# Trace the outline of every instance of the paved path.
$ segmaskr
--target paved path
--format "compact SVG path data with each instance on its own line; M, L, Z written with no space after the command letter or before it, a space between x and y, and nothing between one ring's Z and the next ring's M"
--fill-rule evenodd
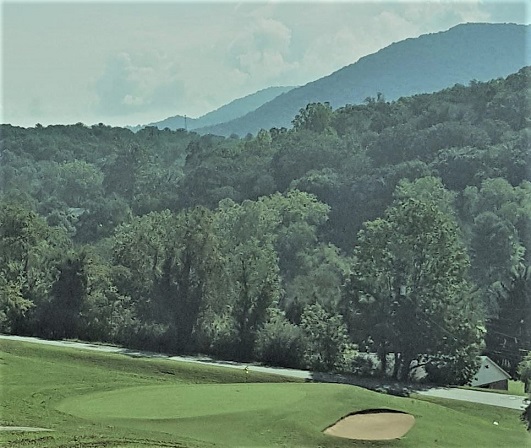
M421 395L442 398L452 399L478 403L514 409L523 411L529 402L525 398L525 397L512 395L502 394L491 392L486 392L455 388L435 388L419 392Z
M181 362L187 362L232 368L243 369L247 364L228 361L220 361L207 357L173 356L153 352L128 349L114 346L68 341L59 341L47 340L31 337L0 335L0 340L4 339L43 344L55 346L122 354L133 357L147 357L165 359ZM524 410L527 404L526 397L453 388L433 388L414 392L421 395L466 401L519 410ZM366 387L359 378L342 375L316 373L303 370L270 367L255 365L250 365L250 370L260 372L314 381L355 384Z
M0 426L0 431L15 432L49 432L54 430L43 428L33 427L11 426Z
M156 352L144 351L102 344L94 344L82 342L68 341L48 340L32 337L5 335L0 335L0 339L10 340L42 344L61 347L74 348L102 352L122 354L132 357L144 357L165 359L182 362L186 362L223 367L242 369L246 366L250 366L254 371L279 375L303 379L313 379L314 375L308 371L293 369L279 368L245 364L232 361L226 361L218 360L205 356L173 356Z

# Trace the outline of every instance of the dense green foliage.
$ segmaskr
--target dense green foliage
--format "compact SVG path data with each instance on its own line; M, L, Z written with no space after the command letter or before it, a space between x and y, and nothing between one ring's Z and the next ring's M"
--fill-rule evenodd
M378 353L381 372L407 379L413 362L425 364L432 381L465 383L474 370L475 355L483 349L513 372L530 347L529 283L531 202L529 175L529 116L527 108L530 68L508 77L387 102L381 94L363 104L334 110L327 104L311 103L293 118L294 129L272 129L241 139L149 128L137 132L104 126L1 127L0 210L0 331L57 338L74 337L175 352L204 352L241 360L261 360L286 366L349 371L361 366L355 350Z
M530 393L531 389L531 353L528 353L526 357L522 360L518 368L518 372L520 376L521 381L525 384L525 391Z
M345 307L354 339L379 356L382 372L386 374L388 354L394 354L393 377L405 380L409 378L412 361L423 362L430 378L436 382L454 381L465 382L477 369L473 356L479 354L482 336L475 304L470 292L471 288L467 281L468 259L451 217L439 209L436 205L410 198L398 202L387 211L386 217L368 223L360 233L358 246L355 255L354 272L345 293Z
M531 352L528 352L527 356L522 360L518 367L518 372L520 379L524 384L524 391L529 394L529 398L531 399ZM531 430L531 403L529 403L523 414L523 418L527 423L528 430Z

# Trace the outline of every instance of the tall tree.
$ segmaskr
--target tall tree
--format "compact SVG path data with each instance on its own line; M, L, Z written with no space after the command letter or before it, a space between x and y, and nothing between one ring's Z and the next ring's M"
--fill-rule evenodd
M115 192L132 202L138 192L138 186L141 179L144 175L149 161L149 153L146 147L135 143L127 143L118 149L111 160L107 164L104 171L105 177L103 182L103 186L107 194Z
M20 281L7 280L3 275L0 278L0 332L5 333L10 333L20 327L22 320L26 318L28 311L32 309L35 305L29 300L25 299L22 293L22 286Z
M268 308L277 305L280 295L280 280L277 257L272 244L262 244L256 239L252 239L244 243L240 244L234 248L234 254L228 258L229 279L230 277L234 297L232 305L232 313L236 330L237 338L235 350L235 355L241 360L250 360L254 354L256 337L266 322Z
M163 259L161 273L157 280L157 295L153 301L162 301L164 305L163 309L170 320L170 330L176 337L171 346L181 351L192 351L196 349L198 320L203 310L213 304L225 291L222 287L224 279L224 261L220 249L220 243L215 232L215 222L213 213L202 207L179 213L171 224L171 228L168 233L167 248Z
M275 246L281 221L279 214L279 203L283 203L284 198L279 194L266 198L261 198L257 201L245 201L240 205L228 200L221 203L217 213L217 226L220 237L223 242L223 251L225 255L229 294L226 303L230 310L229 320L233 329L234 335L229 354L240 359L250 359L254 353L256 336L266 322L268 309L277 304L280 296L280 279L278 255Z
M347 328L341 315L328 312L320 303L315 303L307 306L302 314L301 323L301 327L306 337L305 360L309 369L323 372L336 371L343 371L347 369L352 358L355 352L354 347L349 338Z
M322 133L329 128L333 114L332 108L328 102L323 103L310 103L305 108L301 108L299 112L292 121L293 126L295 130L309 130L318 133Z
M510 281L501 285L498 291L498 313L487 321L486 350L488 355L499 363L512 375L516 376L518 366L527 352L531 352L531 267L522 267L513 272Z
M67 251L71 245L65 232L60 229L48 226L45 221L34 212L22 206L0 202L0 277L4 278L1 288L3 308L7 318L6 325L12 332L33 332L34 317L40 305L47 300L55 277L57 260L61 258L63 251Z
M461 210L460 214L463 221L464 231L469 234L469 247L472 265L471 274L481 292L488 316L495 316L497 309L498 289L502 283L507 284L511 282L512 273L523 264L529 264L529 224L531 217L531 183L523 182L515 188L503 178L486 179L479 189L475 187L468 187L462 192Z
M85 304L88 292L87 288L88 284L88 280L87 265L89 261L87 255L84 251L69 253L66 257L58 266L58 275L50 291L51 295L50 300L44 308L40 310L42 316L40 320L44 323L43 327L45 336L59 339L70 338L78 338L83 337L81 330L81 312Z
M481 340L481 331L470 292L470 286L467 279L468 258L464 247L459 239L456 225L452 218L439 210L436 204L411 198L396 203L388 209L385 217L367 223L359 235L359 243L355 250L355 261L352 277L345 292L345 305L349 312L349 322L354 341L377 353L384 374L387 368L388 355L393 354L394 358L393 376L403 380L409 378L413 361L430 363L466 349L468 364L474 364Z
M436 204L440 211L450 216L455 217L455 211L454 206L456 195L455 193L446 189L443 184L440 178L430 176L426 176L414 180L404 179L399 182L394 193L394 197L399 200L403 200L408 198L412 198L429 202Z
M114 239L114 262L124 267L118 277L117 285L121 294L131 297L132 302L143 321L157 325L162 325L161 330L151 336L158 340L163 332L163 340L158 341L167 349L183 351L194 351L196 340L195 333L201 311L206 306L210 305L217 293L222 294L223 290L217 287L223 279L222 270L223 263L218 249L219 244L214 228L212 211L199 207L174 215L167 211L150 214L136 219L129 225L122 226Z

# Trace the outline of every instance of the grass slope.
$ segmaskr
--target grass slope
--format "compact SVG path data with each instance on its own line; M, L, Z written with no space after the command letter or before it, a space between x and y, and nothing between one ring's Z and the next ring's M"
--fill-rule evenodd
M520 421L517 411L452 401L392 397L345 385L289 382L284 378L251 372L249 384L243 371L153 359L132 359L125 356L87 352L3 340L0 344L2 373L2 424L53 428L53 433L0 433L1 439L7 447L29 446L50 447L138 447L142 446L221 447L398 447L531 446L529 437ZM367 408L391 408L408 412L416 417L416 425L403 439L391 442L359 442L325 436L321 431L347 413Z

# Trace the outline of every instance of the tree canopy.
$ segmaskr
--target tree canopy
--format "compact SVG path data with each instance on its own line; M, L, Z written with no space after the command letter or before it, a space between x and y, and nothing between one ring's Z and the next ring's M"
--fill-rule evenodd
M362 351L379 356L379 373L407 380L414 366L423 365L431 381L466 383L480 352L487 353L514 373L531 346L529 292L531 200L529 170L529 117L525 108L531 68L525 68L503 79L459 85L438 92L386 101L384 91L363 103L334 109L327 103L311 103L292 118L294 127L264 130L243 139L148 127L137 132L103 125L37 126L30 128L0 125L0 331L49 337L76 337L173 352L202 352L243 360L261 360L286 366L351 371L361 366Z

